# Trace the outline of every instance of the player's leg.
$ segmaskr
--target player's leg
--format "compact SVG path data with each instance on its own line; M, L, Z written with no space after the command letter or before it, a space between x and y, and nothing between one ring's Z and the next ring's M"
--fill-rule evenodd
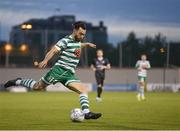
M41 80L39 81L33 86L33 90L40 90L44 89L49 85L45 83L45 82Z
M56 69L52 69L46 74L44 74L46 75L42 77L40 81L38 81L38 82L32 79L24 79L18 78L14 80L9 80L11 81L6 82L4 86L6 87L4 88L7 88L11 86L19 86L17 85L23 86L31 90L31 89L38 90L43 89L50 84L52 84L53 83L55 79L54 76L55 78L54 73L55 75L54 70Z
M20 79L22 80L18 80L17 79L16 84L19 85L23 86L31 90L39 90L43 89L47 86L49 86L41 80L37 82L37 81L30 79Z
M137 93L138 93L137 96L137 100L140 101L141 101L141 97L142 87L141 89L142 85L142 84L141 80L142 82L142 77L140 76L138 76L138 85L139 83Z
M97 118L101 117L101 113L96 113L90 112L89 105L88 92L86 88L79 82L72 82L68 84L67 87L73 91L74 91L79 94L79 97L80 103L82 110L85 115L85 119L99 119Z
M144 88L145 82L144 81L144 77L139 77L139 88L137 98L140 102L141 98L143 100L145 100L144 93Z
M6 82L4 86L6 87L4 88L7 88L11 86L21 86L25 87L30 90L36 89L35 90L46 88L45 87L48 85L41 80L39 81L38 82L32 79L26 79L16 78L18 79L10 80L7 82Z
M89 105L88 94L87 96L88 92L86 88L84 88L84 87L81 83L77 82L70 82L72 83L68 84L68 88L73 91L79 94L80 96L79 95L80 99L80 104L83 111L85 113L89 112Z
M13 86L23 86L29 89L32 89L33 87L36 83L36 81L32 79L26 79L18 78L16 79L7 81L4 85L6 89L7 88Z
M100 77L96 77L97 87L97 95L96 100L99 101L100 101L100 99L102 91L102 87L101 78Z
M97 95L96 100L97 102L101 102L102 100L101 96L103 91L104 79L100 77L98 77L97 79L96 77L97 83Z
M143 77L142 85L142 89L141 96L142 100L143 100L147 99L145 97L144 91L145 93L146 80L146 79L147 78Z

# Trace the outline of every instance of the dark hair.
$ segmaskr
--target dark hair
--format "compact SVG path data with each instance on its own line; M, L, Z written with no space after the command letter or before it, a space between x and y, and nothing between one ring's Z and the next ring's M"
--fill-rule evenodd
M86 24L85 23L81 21L78 21L74 23L73 26L74 29L79 29L80 27L85 30L86 30Z
M142 56L146 56L146 57L148 56L144 53L140 55Z
M102 49L98 49L96 52L100 51L103 52L103 50Z

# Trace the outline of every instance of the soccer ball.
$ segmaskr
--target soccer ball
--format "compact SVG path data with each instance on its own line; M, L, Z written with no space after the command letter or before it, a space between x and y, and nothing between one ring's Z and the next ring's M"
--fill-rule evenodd
M73 109L71 111L70 117L73 122L82 122L84 119L84 115L81 109L77 108Z

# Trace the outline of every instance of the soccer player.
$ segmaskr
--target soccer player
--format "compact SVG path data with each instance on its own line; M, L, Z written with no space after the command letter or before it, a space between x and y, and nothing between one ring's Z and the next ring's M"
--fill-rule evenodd
M137 97L138 101L145 100L144 91L146 85L147 75L147 70L151 68L150 62L147 60L147 56L144 54L141 55L141 60L138 60L136 64L137 65L135 65L138 71L138 77L139 85Z
M111 67L110 63L108 59L103 57L103 50L99 49L98 51L97 49L96 56L97 56L93 61L91 65L92 70L95 72L95 76L97 84L97 94L96 101L98 102L102 101L101 95L103 90L104 83L105 77L105 71L106 69L110 69Z
M103 114L99 113L96 113L90 112L89 105L88 92L86 88L75 75L75 69L79 62L81 53L81 48L85 47L89 47L96 48L96 45L95 45L91 43L82 43L86 33L86 26L84 22L78 21L73 24L73 31L71 35L65 37L58 41L46 55L43 61L41 61L38 65L39 68L45 68L50 60L55 54L59 55L58 59L53 67L38 81L36 81L32 79L25 79L17 78L17 79L6 82L4 86L7 88L11 86L13 86L20 85L30 89L36 90L40 90L46 88L48 85L57 83L59 82L71 90L79 94L79 98L81 107L86 119L98 119Z

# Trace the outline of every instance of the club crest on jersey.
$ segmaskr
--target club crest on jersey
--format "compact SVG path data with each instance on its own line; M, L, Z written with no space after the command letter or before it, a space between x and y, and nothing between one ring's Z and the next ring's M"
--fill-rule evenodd
M81 49L75 49L74 55L75 53L76 57L80 58L81 53Z
M105 61L103 60L101 61L96 61L96 64L105 64Z

